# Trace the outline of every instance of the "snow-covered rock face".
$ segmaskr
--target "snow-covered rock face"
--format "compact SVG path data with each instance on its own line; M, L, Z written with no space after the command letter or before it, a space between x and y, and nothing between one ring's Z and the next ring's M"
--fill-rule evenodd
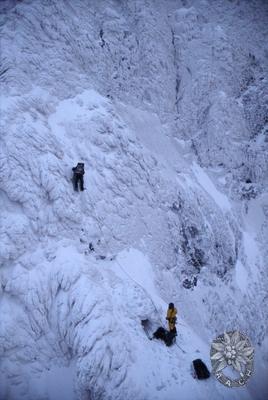
M265 1L147 1L143 0L115 1L70 1L1 1L1 131L0 198L1 211L0 278L0 399L71 399L160 399L230 399L230 392L211 378L202 391L189 373L192 359L201 357L209 363L209 347L213 338L225 330L240 329L249 335L256 350L256 372L247 389L231 393L232 399L264 398L267 389L263 375L267 366L267 272L263 261L268 255L266 239L268 235L267 68L267 49L268 9ZM176 346L169 349L156 342L148 342L140 321L150 319L153 328L165 323L166 306L171 300L179 310L178 342L186 351L185 355ZM85 162L85 192L74 193L71 180L71 168L79 161Z
M178 74L180 84L179 88L177 105L178 111L178 131L190 140L193 148L202 164L208 166L220 166L230 170L236 182L248 179L256 183L262 183L263 179L267 174L267 160L264 156L264 150L267 146L267 90L267 53L263 44L267 35L267 4L263 2L248 2L241 7L237 7L237 2L227 2L217 1L213 2L197 2L200 6L180 9L174 14L174 40L179 67ZM250 161L254 153L254 162ZM254 24L256 29L251 29Z

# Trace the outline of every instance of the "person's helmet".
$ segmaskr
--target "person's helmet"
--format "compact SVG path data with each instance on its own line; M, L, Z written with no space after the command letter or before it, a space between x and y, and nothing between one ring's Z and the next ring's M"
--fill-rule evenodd
M174 307L174 303L169 303L169 309L173 309Z

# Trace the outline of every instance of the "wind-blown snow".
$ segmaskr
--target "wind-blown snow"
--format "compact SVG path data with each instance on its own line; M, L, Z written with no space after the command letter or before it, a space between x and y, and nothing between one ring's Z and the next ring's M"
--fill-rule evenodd
M112 1L104 0L88 3L84 1L5 0L1 2L1 105L0 203L1 209L0 240L0 399L7 400L106 400L245 399L263 400L268 392L265 376L268 368L267 309L268 205L267 183L268 169L267 134L267 48L268 9L265 1L255 0L250 2L191 0L157 2L141 0ZM246 388L229 390L212 377L204 383L193 379L190 366L193 359L202 358L210 368L209 354L211 341L220 333L238 328L248 335L255 349L255 372ZM165 324L166 307L172 300L178 309L178 345L169 348L159 341L149 341L140 322L149 319L152 329ZM72 168L79 160L85 163L85 191L77 193L72 190ZM89 251L92 242L95 252Z
M215 186L211 180L204 171L204 170L195 163L194 162L193 171L199 183L207 192L214 200L218 205L219 207L228 211L232 210L231 209L231 205L227 197L223 194L218 191Z

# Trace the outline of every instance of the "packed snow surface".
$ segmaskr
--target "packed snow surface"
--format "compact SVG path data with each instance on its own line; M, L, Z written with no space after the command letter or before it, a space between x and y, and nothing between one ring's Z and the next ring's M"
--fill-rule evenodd
M241 1L237 0L101 0L88 2L84 0L3 0L0 4L1 16L1 58L0 71L1 93L0 201L1 213L0 236L0 400L262 400L268 397L268 278L266 261L268 257L268 99L267 81L268 63L268 3L264 0ZM247 335L255 349L254 375L244 388L227 389L213 377L204 381L194 380L191 370L192 361L200 357L211 370L210 349L212 340L224 332L238 329ZM149 340L141 321L147 321L151 335L158 326L166 326L166 309L172 301L178 310L177 343L170 347L158 340ZM78 161L85 164L85 192L74 192L72 182L72 168Z

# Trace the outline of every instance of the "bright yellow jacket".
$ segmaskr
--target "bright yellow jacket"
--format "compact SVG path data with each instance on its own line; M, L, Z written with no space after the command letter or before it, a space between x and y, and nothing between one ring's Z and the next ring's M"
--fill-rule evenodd
M175 327L176 321L177 309L175 308L171 309L168 309L167 312L167 318L169 325L169 329L170 331L174 329Z

